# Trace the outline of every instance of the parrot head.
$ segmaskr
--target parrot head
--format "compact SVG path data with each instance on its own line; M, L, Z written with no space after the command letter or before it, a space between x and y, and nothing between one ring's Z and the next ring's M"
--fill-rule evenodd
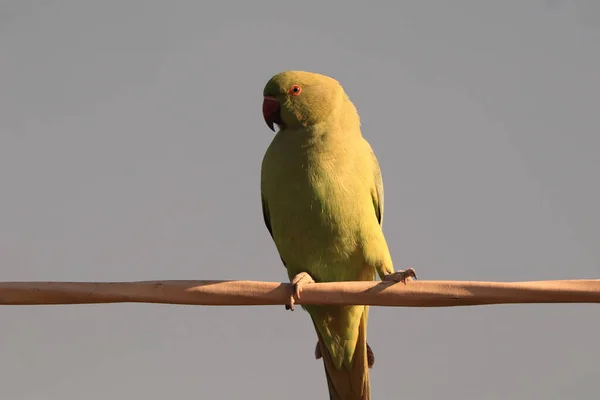
M293 128L301 126L307 127L323 121L335 110L341 99L345 97L344 90L336 80L327 76L315 73L300 71L286 71L273 76L267 83L263 92L263 116L270 129L275 131L274 124L278 125L280 129Z

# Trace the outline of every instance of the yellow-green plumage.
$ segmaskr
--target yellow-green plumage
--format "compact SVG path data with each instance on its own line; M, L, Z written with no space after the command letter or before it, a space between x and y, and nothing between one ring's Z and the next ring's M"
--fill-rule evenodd
M333 79L322 75L299 71L287 71L273 77L266 85L264 95L278 100L281 105L279 130L265 154L262 165L261 189L265 221L291 279L299 273L308 272L316 282L366 280L374 280L376 271L382 278L393 271L391 258L381 227L383 216L383 186L378 162L368 142L361 136L359 114L339 83ZM356 399L370 399L369 381L366 355L366 327L368 306L305 306L312 319L325 351L324 358L331 398ZM295 96L289 90L294 85L301 86L301 93ZM328 368L329 361L336 369Z

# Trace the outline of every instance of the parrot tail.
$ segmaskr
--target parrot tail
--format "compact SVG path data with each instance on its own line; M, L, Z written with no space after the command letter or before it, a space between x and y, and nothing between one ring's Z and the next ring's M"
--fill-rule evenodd
M359 334L350 369L343 365L341 369L337 369L322 337L317 328L317 333L328 385L330 400L371 400L370 389L369 371L366 339L367 315L367 309L362 315L359 327Z

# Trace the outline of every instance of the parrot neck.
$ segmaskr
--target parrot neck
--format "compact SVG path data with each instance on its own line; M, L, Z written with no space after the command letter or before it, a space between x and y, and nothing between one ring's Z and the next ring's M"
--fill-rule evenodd
M339 139L345 139L356 136L361 136L360 127L360 119L357 110L346 94L344 92L344 96L330 115L326 120L305 128L310 131L311 136L319 137L330 136L334 136Z
M310 152L316 150L319 152L325 152L329 149L334 150L344 146L350 141L362 138L360 127L360 120L356 108L345 94L331 113L328 118L320 122L307 125L288 126L279 131L277 135L281 141L285 142L287 147L288 146Z

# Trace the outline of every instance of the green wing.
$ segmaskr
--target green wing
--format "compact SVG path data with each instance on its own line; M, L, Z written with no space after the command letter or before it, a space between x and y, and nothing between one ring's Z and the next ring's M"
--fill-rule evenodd
M271 225L270 221L270 217L268 207L266 201L262 195L261 194L261 198L262 210L264 222L272 238L274 239Z
M382 176L380 167L377 159L375 155L371 149L372 158L375 164L374 179L374 191L372 194L372 199L375 210L376 216L381 227L383 223L384 211L384 190Z
M270 216L268 206L264 197L261 195L262 210L264 222L273 240L274 240L274 238L271 224L270 220ZM280 257L280 258L285 268L286 267L287 269L287 266L285 262L281 256Z

